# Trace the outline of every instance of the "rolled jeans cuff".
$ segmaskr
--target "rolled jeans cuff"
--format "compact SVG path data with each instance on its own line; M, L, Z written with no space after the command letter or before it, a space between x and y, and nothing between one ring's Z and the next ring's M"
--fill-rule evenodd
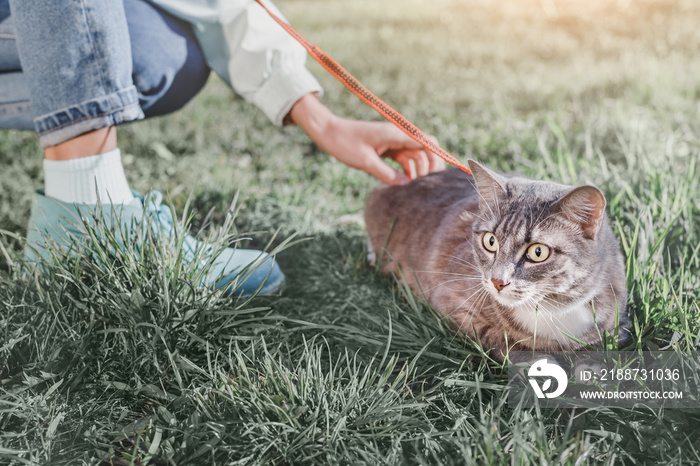
M45 115L40 116L34 119L35 128L42 148L56 145L90 131L119 124L137 120L144 118L144 114L139 102L139 95L135 86L130 86L112 93L76 104Z

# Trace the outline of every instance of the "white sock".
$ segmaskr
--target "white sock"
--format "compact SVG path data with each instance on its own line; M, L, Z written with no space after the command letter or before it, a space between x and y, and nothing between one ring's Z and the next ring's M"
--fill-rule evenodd
M125 176L121 160L119 148L106 153L63 161L44 160L43 164L45 177L45 195L67 203L97 204L98 200L102 203L126 204L131 203L134 199Z

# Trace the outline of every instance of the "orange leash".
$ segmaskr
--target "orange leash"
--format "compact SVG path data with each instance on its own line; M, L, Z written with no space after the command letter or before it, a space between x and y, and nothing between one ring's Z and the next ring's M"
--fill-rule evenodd
M470 170L439 145L431 140L426 134L390 106L367 89L345 69L317 46L309 42L293 28L270 11L260 0L256 0L269 15L307 50L310 55L354 94L413 139L446 161L471 174Z

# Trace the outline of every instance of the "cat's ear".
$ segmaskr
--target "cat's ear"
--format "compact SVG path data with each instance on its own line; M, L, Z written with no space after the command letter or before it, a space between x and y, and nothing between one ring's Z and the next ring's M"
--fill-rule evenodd
M477 189L480 195L479 204L480 209L489 206L498 204L498 200L506 196L505 179L496 173L486 168L474 160L469 159L468 164L476 184Z
M602 224L605 213L606 202L604 196L600 190L592 185L576 187L555 203L554 208L559 211L570 220L580 225L585 237L591 239L595 238Z

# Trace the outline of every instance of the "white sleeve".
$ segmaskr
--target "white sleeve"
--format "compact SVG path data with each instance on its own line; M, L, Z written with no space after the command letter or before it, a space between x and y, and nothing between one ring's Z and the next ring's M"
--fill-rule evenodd
M294 104L304 95L313 92L322 94L322 87L305 66L307 54L305 49L271 18L265 10L253 0L148 0L166 11L192 24L209 66L230 85L235 92L261 109L273 123L280 125ZM284 19L275 6L265 0L265 5L278 16Z

